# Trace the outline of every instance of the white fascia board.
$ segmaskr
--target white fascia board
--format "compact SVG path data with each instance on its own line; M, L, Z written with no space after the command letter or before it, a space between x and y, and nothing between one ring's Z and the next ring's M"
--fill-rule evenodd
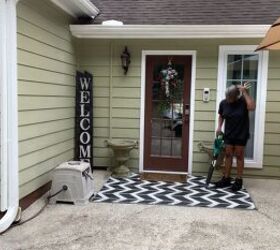
M53 3L70 15L76 18L80 16L89 16L93 18L99 13L99 9L89 0L51 0Z
M146 39L158 39L156 38L165 39L196 38L263 38L271 25L129 25L115 26L93 25L70 25L70 29L74 37L81 38L94 38L98 39L107 38L122 38L127 39L131 38Z

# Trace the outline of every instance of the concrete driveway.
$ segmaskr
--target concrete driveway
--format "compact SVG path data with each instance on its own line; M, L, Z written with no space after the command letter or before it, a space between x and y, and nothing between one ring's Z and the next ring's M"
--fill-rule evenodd
M215 249L241 249L248 250L252 249L269 250L280 250L280 180L245 179L245 184L257 206L258 211L250 211L231 209L198 208L170 206L93 203L86 206L58 205L49 205L39 217L21 226L17 226L0 236L0 249L60 249L91 249L102 250L119 249L124 250L128 249L139 250L177 250L200 249L206 250ZM95 171L96 181L96 190L100 188L108 175L105 171ZM39 200L23 213L23 219L27 218L43 205L43 200Z

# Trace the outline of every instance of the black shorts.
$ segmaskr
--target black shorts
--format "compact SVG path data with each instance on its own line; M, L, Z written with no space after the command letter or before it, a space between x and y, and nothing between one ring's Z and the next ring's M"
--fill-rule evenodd
M235 139L230 139L226 138L224 139L225 145L241 146L246 146L248 139L243 140Z

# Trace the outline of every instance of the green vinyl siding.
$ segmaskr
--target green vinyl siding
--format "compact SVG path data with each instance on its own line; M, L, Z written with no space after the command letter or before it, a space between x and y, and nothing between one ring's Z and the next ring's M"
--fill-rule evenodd
M280 62L280 51L271 51L269 61L268 80L267 93L266 116L265 133L264 156L264 166L267 170L267 176L280 176L280 129Z
M202 141L212 141L214 136L216 111L216 97L218 62L219 45L235 45L258 44L260 39L229 39L175 40L101 40L81 39L76 41L78 68L93 73L94 77L94 145L94 163L98 166L107 166L111 164L111 151L106 148L104 140L110 138L126 138L139 140L140 128L140 104L141 82L141 50L197 50L195 102L193 154L193 174L205 174L208 166L208 156L197 149L197 142ZM279 132L280 122L280 101L278 97L280 93L280 63L280 53L272 52L270 56L269 67L266 115L263 169L246 169L245 174L249 176L280 177L279 155L276 154L280 146L280 136ZM123 50L127 45L131 55L131 63L127 75L124 76L121 66L120 56ZM132 159L128 164L137 171L139 166L139 151L134 149L131 153ZM203 87L209 87L211 91L211 102L203 103L201 99Z
M73 158L74 138L75 84L76 57L69 28L70 18L48 1L22 0L17 7L17 15L18 69L18 89L19 129L19 173L20 197L23 197L35 190L46 183L51 180L51 170L62 162Z

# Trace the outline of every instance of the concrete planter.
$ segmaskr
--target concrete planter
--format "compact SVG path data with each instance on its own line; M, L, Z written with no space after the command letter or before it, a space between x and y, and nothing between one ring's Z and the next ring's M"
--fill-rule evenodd
M126 166L126 162L129 160L130 156L130 151L135 148L136 148L138 144L137 141L129 140L111 139L113 140L106 140L105 143L106 143L108 147L112 149L114 153L114 156L117 162L117 166L112 166L111 170L112 172L112 176L121 177L128 177L130 174L130 169Z

